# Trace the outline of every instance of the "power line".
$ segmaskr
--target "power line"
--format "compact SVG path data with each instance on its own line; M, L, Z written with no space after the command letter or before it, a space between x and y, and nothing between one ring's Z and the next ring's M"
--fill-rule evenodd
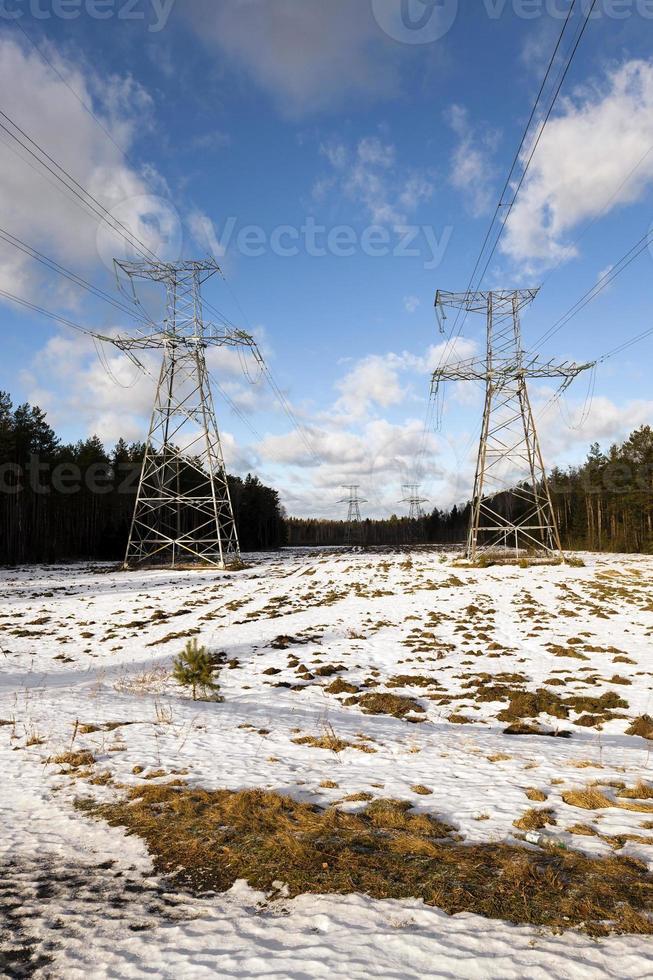
M96 338L101 336L96 333L61 315L53 312L45 308L32 303L4 289L0 289L0 295L7 299L32 311L60 322L69 327L85 335ZM100 338L104 340L110 338Z
M154 253L146 246L121 222L113 217L104 206L73 177L46 151L11 119L1 108L0 115L39 152L35 152L6 125L0 121L0 128L50 173L84 206L132 245L137 244L142 255L147 258ZM262 371L274 394L293 426L297 431L306 449L319 465L321 461L315 452L305 431L298 421L290 404L277 383L257 347L257 355ZM10 235L15 240L8 242L54 270L99 296L102 291L96 291L91 285L15 237ZM44 310L42 314L65 324L73 323L65 318ZM230 321L211 304L207 302L205 306L213 311L228 326ZM111 299L115 307L125 312L126 308ZM25 308L32 308L39 313L42 308L25 304ZM45 163L39 155L40 154L50 163ZM108 294L104 294L103 298L108 298Z
M634 245L613 265L599 279L595 284L580 297L539 339L535 345L535 349L539 348L567 324L630 266L653 242L653 229L648 232Z
M6 125L0 121L0 128L60 183L73 196L77 203L103 221L146 258L157 258L156 254L131 231L125 224L115 217L78 181L37 142L30 137L7 113L0 109L0 114L23 138L22 140ZM299 423L288 401L277 384L259 352L261 366L274 394L291 422L298 432L305 446L319 465L320 461L314 450L303 428ZM52 69L99 126L130 165L134 166L125 152L115 141L106 128L65 80L62 75L31 39L27 33L23 31L28 40L32 43L46 64ZM205 306L213 312L226 325L233 325L219 310L206 301ZM36 147L38 154L30 147Z
M471 275L467 290L468 292L472 290L475 275L480 265L495 223L503 206L503 199L508 189L515 169L527 140L529 132L556 60L560 48L574 12L577 0L573 0L564 21L531 112L517 149L493 216ZM536 142L523 174L517 192L514 196L510 208L511 210L531 161L537 146ZM541 131L542 132L551 113L561 86L559 86L558 90L550 107ZM484 273L478 282L482 281ZM499 238L503 229L502 225ZM492 254L496 247L496 242Z
M118 311L132 316L135 312L106 291L89 282L82 277L68 269L38 250L34 248L5 229L0 226L0 240L14 247L52 271L113 306Z
M133 168L137 169L136 165L132 162L125 150L116 141L110 131L98 117L93 110L79 95L56 66L47 56L36 42L32 38L25 29L19 20L15 20L14 23L41 58L44 63L54 73L70 92L84 110L94 121L114 146Z
M94 121L133 170L138 171L139 169L124 148L119 145L105 125L72 87L57 68L25 30L20 23L16 22L17 26L39 55L46 66L52 70ZM211 310L225 326L236 327L216 307L204 300L204 305ZM139 175L149 187L153 194L158 195L159 190L149 178L147 174L139 171Z
M474 281L503 204L503 200L528 137L533 121L536 116L568 27L576 7L577 0L572 1L551 56L527 123L523 132L495 210L468 282L466 293L471 293L474 289ZM521 176L519 183L477 285L483 280L523 183L572 63L596 2L593 0L592 6L585 17L581 30L566 62L566 66L558 80L554 95ZM467 313L461 307L457 312L440 356L436 371L442 368L455 340L459 337L466 321ZM427 408L423 435L416 463L416 470L426 450L428 427L433 411L431 404L432 393Z
M79 201L80 205L105 222L116 232L147 258L156 258L155 253L150 249L118 219L112 216L110 212L35 140L30 137L10 116L0 109L0 116L8 122L9 126L0 121L0 128L59 182ZM10 125L17 132L11 132Z
M479 280L479 284L483 281L514 206L536 152L554 108L563 85L568 74L598 0L592 0L592 4L586 15L565 67L560 76L553 98L542 123L511 201L504 216L496 239L485 264Z

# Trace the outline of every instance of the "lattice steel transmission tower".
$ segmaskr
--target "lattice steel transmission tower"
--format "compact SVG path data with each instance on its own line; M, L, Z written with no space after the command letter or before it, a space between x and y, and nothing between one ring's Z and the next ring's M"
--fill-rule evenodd
M409 504L409 520L414 521L418 521L423 519L425 515L421 505L427 502L427 498L421 497L419 493L422 484L405 484L401 487L405 495L400 502Z
M536 356L525 355L522 345L520 311L535 299L538 288L481 292L450 293L438 291L435 305L443 332L447 309L485 314L487 326L487 351L485 359L472 358L439 367L433 375L433 393L445 380L480 381L485 383L485 402L477 462L466 554L473 561L480 552L495 549L514 552L516 556L525 551L547 556L562 555L561 543L533 413L527 389L527 378L561 378L563 391L576 376L594 365L586 364L540 362Z
M177 565L196 562L222 567L238 564L240 558L238 538L206 363L206 350L211 347L249 347L257 354L254 339L243 331L204 323L200 287L220 269L213 259L172 264L161 262L116 262L116 266L132 281L139 279L162 284L166 291L166 314L162 326L135 336L105 337L141 367L137 351L160 350L163 356L124 564L126 568L149 563Z
M404 484L402 488L405 495L400 502L409 505L408 525L406 532L406 544L413 544L423 540L425 536L425 516L422 506L427 500L419 495L421 484Z
M363 527L360 509L360 504L367 502L365 498L359 498L358 492L360 488L359 485L347 485L342 488L349 491L349 496L340 500L339 503L348 503L348 510L347 525L345 533L345 543L349 545L358 545L362 544L363 534Z

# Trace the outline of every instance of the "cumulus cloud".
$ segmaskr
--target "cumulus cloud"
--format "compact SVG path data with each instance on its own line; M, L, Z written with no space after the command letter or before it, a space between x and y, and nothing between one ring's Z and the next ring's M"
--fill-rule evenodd
M565 410L560 410L557 405L549 406L541 416L539 432L548 466L578 458L579 451L583 454L593 442L599 442L605 450L613 443L620 443L635 429L652 421L653 417L653 400L635 399L619 404L604 396L595 396L591 403L591 411L587 412L584 397L567 396ZM542 399L536 399L536 411L542 411Z
M130 77L97 77L93 71L64 58L52 47L47 54L61 78L34 52L7 38L0 39L0 87L3 93L3 110L34 140L50 152L65 169L147 245L180 247L177 215L165 199L165 184L152 168L140 174L127 164L118 147L130 149L138 129L149 125L151 101L144 89ZM0 202L0 226L78 271L86 272L125 253L124 239L76 204L71 195L61 191L61 185L8 136L0 144L3 193ZM0 287L33 300L46 287L43 268L15 248L3 243L0 249ZM47 283L48 297L55 293L58 303L73 309L80 301L80 293L58 279ZM114 142L103 131L70 91L71 87L85 105L91 106Z
M475 343L460 337L451 342L431 346L421 355L406 352L398 353L390 352L383 355L370 355L357 361L335 385L339 395L333 407L334 413L356 418L364 418L371 410L386 409L404 402L412 393L412 385L406 375L424 375L432 372L439 363L446 364L470 356L476 349ZM425 383L422 378L419 383Z
M582 222L641 199L653 181L653 153L650 149L653 139L653 61L631 60L609 71L602 81L578 89L574 95L563 102L562 111L548 123L534 157L527 177L508 222L500 247L511 259L541 268L575 257L578 249L570 240L570 233Z
M325 199L330 191L336 191L339 198L344 198L362 207L373 225L387 225L398 228L406 224L419 205L432 197L435 189L431 174L427 171L410 169L399 164L395 144L385 142L377 136L368 136L359 140L355 146L351 147L339 141L326 142L321 147L321 152L331 166L331 172L317 181L313 189L314 197L319 200Z
M102 363L88 338L81 336L66 336L56 335L48 341L22 373L21 381L27 393L27 399L47 412L49 422L57 430L69 427L73 421L80 431L97 435L109 446L120 437L134 441L143 440L154 397L154 381L138 370L121 352L107 348ZM158 371L154 358L144 354L146 365L154 376Z
M185 12L200 37L273 97L281 110L291 116L327 109L343 99L391 94L397 91L398 81L395 64L398 53L379 29L372 16L369 4L337 0L191 0L185 6Z
M283 498L292 513L298 515L326 514L334 517L343 516L346 512L338 502L343 494L342 486L355 482L361 486L361 496L367 499L367 513L386 516L401 510L400 500L402 482L412 481L415 477L417 460L424 440L423 420L412 418L399 423L377 418L368 420L359 426L311 426L311 438L321 462L308 473L306 469L306 451L297 433L268 437L258 448L263 460L270 462L283 462L288 469L282 478ZM427 453L416 478L427 479L441 472L434 462L439 442L433 434L428 434L426 440ZM296 479L289 478L290 471L300 473Z
M55 335L36 353L21 374L20 380L29 402L40 406L47 414L49 423L58 431L74 430L97 435L110 448L121 436L128 441L144 441L153 405L156 383L160 368L160 352L139 352L139 358L146 371L141 371L116 349L106 344L98 351L87 337ZM243 377L242 363L234 349L214 348L207 353L207 365L213 379L214 395L223 438L223 448L230 472L245 473L254 468L257 458L255 448L240 436L238 440L230 430L237 421L232 405L242 412L251 413L264 407L270 410L269 396L261 386L250 385Z
M370 355L362 360L337 383L340 396L335 405L336 411L360 417L366 414L371 406L387 407L400 403L405 398L405 391L399 379L399 371L401 367L401 359L393 355L382 356Z
M480 217L488 212L492 203L492 195L495 169L491 159L499 136L494 130L480 133L472 126L467 109L461 105L453 104L444 116L458 139L452 154L449 180L452 186L462 193L466 207L474 217Z

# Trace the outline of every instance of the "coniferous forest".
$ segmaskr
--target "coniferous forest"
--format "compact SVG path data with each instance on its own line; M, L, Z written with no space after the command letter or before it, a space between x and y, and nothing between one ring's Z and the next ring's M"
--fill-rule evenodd
M145 445L138 443L128 445L122 438L109 453L96 436L72 445L61 443L39 408L26 404L13 408L9 394L0 391L0 563L49 562L82 559L119 562L124 556ZM242 551L271 550L283 543L284 524L278 493L250 475L244 479L228 477Z
M39 408L25 404L14 408L9 395L0 391L0 564L79 560L120 561L124 553L144 449L143 443L129 444L121 439L109 453L96 436L71 444L62 443ZM565 549L653 553L653 429L642 425L622 445L612 445L606 452L594 443L582 465L551 471L550 487ZM245 478L229 477L229 482L242 551L271 550L285 544L292 546L333 546L347 543L347 522L306 518L285 518L277 492L250 475ZM396 516L383 520L364 520L356 544L396 546L417 543L452 545L464 542L469 518L469 504L445 510L436 508L419 522ZM498 509L515 509L518 501L507 492L497 502Z

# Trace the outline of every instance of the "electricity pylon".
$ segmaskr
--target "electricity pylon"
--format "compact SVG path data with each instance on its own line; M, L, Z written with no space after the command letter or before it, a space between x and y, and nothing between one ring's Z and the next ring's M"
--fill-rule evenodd
M424 518L424 512L422 508L422 504L427 502L427 498L420 497L419 492L421 484L406 484L401 487L405 495L400 502L409 504L409 520L414 521L418 521Z
M198 562L223 568L240 562L238 538L206 363L206 350L210 347L248 347L257 353L253 338L240 330L220 327L204 322L200 286L220 269L212 259L174 264L159 262L116 262L116 266L132 281L141 279L162 284L166 291L166 314L162 327L137 335L105 337L141 367L137 351L160 350L163 355L124 564L126 568L149 563L177 565Z
M425 516L422 505L427 499L421 497L419 492L421 484L404 484L402 488L405 495L400 502L409 504L409 521L406 533L406 543L412 544L419 540L423 540L425 536L424 520Z
M358 545L362 544L363 533L362 532L362 521L360 509L360 503L368 502L363 498L359 498L358 493L359 489L359 485L347 485L342 488L349 491L349 496L340 500L339 503L348 503L348 510L347 525L345 533L345 543L348 545Z
M527 378L562 378L562 391L583 371L594 365L586 364L540 362L536 356L524 355L519 312L537 296L538 289L453 293L437 291L436 306L442 331L447 309L485 314L487 323L487 350L485 359L471 358L437 368L433 376L433 392L445 380L485 382L485 402L478 454L466 555L473 562L481 551L497 549L532 552L549 557L562 556L561 542L527 387Z

